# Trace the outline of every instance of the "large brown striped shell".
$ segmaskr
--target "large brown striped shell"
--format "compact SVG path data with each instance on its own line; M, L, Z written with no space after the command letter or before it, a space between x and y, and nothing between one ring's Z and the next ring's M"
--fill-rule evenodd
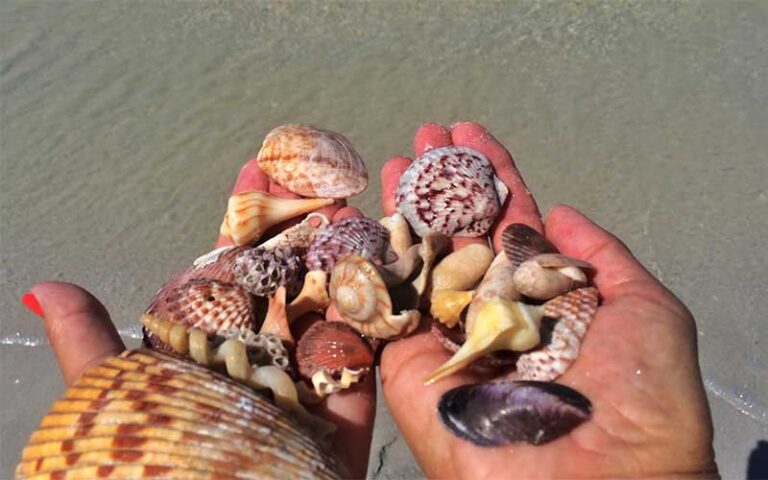
M287 190L306 197L321 198L346 198L361 192L368 186L368 177L367 170L360 156L349 141L340 134L306 125L284 125L274 129L267 134L257 158L259 166L269 177Z
M282 411L251 390L203 367L160 353L135 349L109 359L87 371L53 406L29 440L16 471L17 479L38 478L125 478L148 477L194 479L201 478L339 478L337 462L320 448L307 433Z

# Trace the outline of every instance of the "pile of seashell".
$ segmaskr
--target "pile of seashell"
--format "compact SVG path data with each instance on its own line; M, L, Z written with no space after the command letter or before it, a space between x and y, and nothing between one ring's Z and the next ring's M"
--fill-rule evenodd
M234 244L203 255L161 287L142 316L147 350L126 352L89 371L56 405L32 438L17 472L20 478L56 471L77 471L87 476L105 476L165 465L163 473L184 477L184 469L213 473L334 476L339 466L316 446L336 429L334 425L308 412L305 406L360 382L374 367L375 353L385 341L396 341L429 322L432 332L453 356L424 382L426 386L467 367L497 368L502 381L461 387L445 393L437 409L448 430L478 445L500 445L516 441L545 444L589 419L591 402L572 389L552 382L572 365L598 305L597 291L588 285L589 264L559 254L538 232L522 224L511 224L502 235L504 250L495 255L489 244L472 244L450 253L450 237L486 237L511 196L484 154L463 146L432 149L416 160L401 177L397 190L397 213L377 221L353 216L333 223L315 210L364 191L369 181L365 165L349 141L340 134L302 125L285 125L269 132L258 155L258 165L273 182L304 198L286 199L256 190L232 195L220 231ZM317 321L299 337L296 322L309 313L325 313L333 307L339 321ZM225 444L232 441L251 446L257 455L245 461ZM116 455L109 446L134 441L133 455ZM275 234L275 227L301 216L301 221ZM310 435L305 438L286 417L293 417ZM517 381L502 379L514 365ZM242 470L232 473L232 462L242 462ZM76 438L64 448L65 433Z

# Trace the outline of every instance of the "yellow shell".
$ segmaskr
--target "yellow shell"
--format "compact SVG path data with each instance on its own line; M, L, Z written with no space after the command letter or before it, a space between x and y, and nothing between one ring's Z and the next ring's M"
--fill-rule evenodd
M336 263L331 275L330 288L330 296L340 315L348 324L363 334L377 338L390 338L409 333L418 326L420 315L417 310L409 310L397 315L392 315L392 302L385 283L376 267L368 261L356 255L351 255Z
M132 350L108 359L87 371L53 406L29 440L16 471L16 478L132 478L148 476L167 478L339 478L337 462L323 451L309 436L282 411L251 390L205 368L158 352L143 350Z
M368 186L368 176L366 168L360 156L349 141L340 134L306 125L284 125L274 129L267 134L257 158L259 166L269 177L289 191L306 197L345 198L362 192Z

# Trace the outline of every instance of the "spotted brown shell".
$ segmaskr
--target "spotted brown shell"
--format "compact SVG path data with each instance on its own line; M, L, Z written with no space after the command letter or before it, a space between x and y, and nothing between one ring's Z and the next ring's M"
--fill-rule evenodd
M383 263L386 259L390 236L389 231L378 222L364 217L348 217L329 225L316 234L307 252L306 263L309 270L321 270L330 273L337 261L353 253L367 260Z

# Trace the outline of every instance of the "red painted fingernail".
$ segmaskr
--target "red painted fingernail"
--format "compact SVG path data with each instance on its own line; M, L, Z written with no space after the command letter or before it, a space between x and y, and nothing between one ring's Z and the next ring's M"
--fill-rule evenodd
M44 317L44 313L38 301L34 295L30 291L22 296L21 301L26 307L34 313L42 318Z

